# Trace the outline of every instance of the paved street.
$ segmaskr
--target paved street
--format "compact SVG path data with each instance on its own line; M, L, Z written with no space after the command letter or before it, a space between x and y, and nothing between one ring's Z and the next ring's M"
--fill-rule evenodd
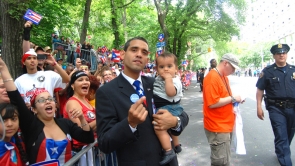
M256 89L255 85L258 78L248 77L241 77L231 76L229 77L233 93L237 93L237 92L246 94L247 98L245 103L240 106L242 113L244 128L244 137L247 154L245 155L239 155L235 154L234 147L232 143L232 159L231 166L279 166L274 150L274 145L273 140L274 138L269 119L268 113L264 108L265 120L263 121L257 118L256 113L256 101L255 99ZM189 124L180 137L180 141L182 144L183 152L178 155L179 165L182 166L210 166L210 151L204 131L203 127L202 100L202 93L199 92L199 86L195 87L196 83L194 81L188 91L185 91L184 97L182 100L182 104L190 118ZM295 147L294 140L291 148L293 151L292 158L293 163L295 163Z

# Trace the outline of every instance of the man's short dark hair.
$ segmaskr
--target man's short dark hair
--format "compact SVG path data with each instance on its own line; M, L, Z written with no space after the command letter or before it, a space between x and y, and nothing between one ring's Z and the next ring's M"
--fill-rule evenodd
M139 37L135 37L128 40L125 44L123 49L125 50L123 51L127 51L128 47L130 46L130 42L134 40L139 40L143 41L148 44L147 40L145 38L141 37L137 36Z
M213 61L217 61L215 59L211 59L210 62L211 64Z

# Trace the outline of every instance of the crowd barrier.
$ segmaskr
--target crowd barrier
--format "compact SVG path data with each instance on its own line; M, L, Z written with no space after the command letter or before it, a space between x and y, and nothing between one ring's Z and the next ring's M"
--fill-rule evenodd
M75 61L77 57L78 57L87 61L90 65L91 66L90 71L96 71L97 67L97 56L96 54L94 58L92 58L90 50L86 49L80 49L80 53L77 53L76 51L76 47L73 47L70 45L62 43L53 43L52 46L52 51L57 50L59 51L56 58L61 58L61 52L62 50L66 51L67 59L64 60L64 62L71 63L75 65Z
M67 162L63 165L66 166L71 166L78 162L83 156L83 155L87 155L85 157L87 158L92 157L92 160L86 160L86 162L87 162L85 166L96 166L95 159L95 155L89 156L88 157L89 153L87 153L91 150L93 152L89 154L95 154L94 150L94 146L97 144L97 140L94 140L96 141L88 145L79 152L74 156ZM98 166L113 166L118 166L117 158L113 156L112 152L110 155L110 157L111 161L109 162L107 161L106 156L103 152L102 154L99 150L99 164ZM114 161L115 160L117 161ZM90 162L92 163L89 163Z

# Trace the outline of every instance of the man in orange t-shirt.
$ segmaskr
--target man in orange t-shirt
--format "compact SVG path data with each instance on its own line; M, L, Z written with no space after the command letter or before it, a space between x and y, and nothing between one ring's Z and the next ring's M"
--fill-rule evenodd
M220 62L217 67L211 70L204 79L203 88L203 95L204 103L203 108L205 133L207 137L211 150L211 166L229 166L231 153L230 152L230 146L232 133L235 121L235 115L233 111L233 103L238 102L242 102L240 95L233 96L230 88L229 83L227 76L235 72L235 69L238 69L238 61L233 54L228 53L223 55Z

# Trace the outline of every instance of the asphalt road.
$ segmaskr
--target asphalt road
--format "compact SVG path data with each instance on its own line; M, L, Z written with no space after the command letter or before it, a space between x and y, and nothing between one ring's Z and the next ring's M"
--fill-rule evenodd
M234 145L232 144L232 157L231 166L279 166L275 153L273 140L274 138L267 110L264 109L265 118L263 121L258 118L256 112L256 102L255 98L256 90L255 83L256 85L257 78L229 76L230 82L233 93L238 93L243 94L247 97L245 103L239 106L242 111L242 115L244 128L243 128L246 151L246 155L236 155ZM182 100L182 104L190 119L189 125L186 128L180 137L180 142L181 142L183 151L178 155L179 165L182 166L210 166L210 149L203 129L202 98L202 93L198 91L200 90L194 81L189 88L189 90L186 90ZM291 157L294 164L295 162L295 146L293 141L291 148L292 155Z

